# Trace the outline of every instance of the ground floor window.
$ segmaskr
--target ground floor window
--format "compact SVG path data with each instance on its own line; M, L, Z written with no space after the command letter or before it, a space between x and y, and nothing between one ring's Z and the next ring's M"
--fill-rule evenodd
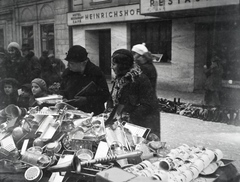
M171 49L172 45L171 44L172 40L171 33L172 25L172 21L170 20L168 21L159 21L145 22L131 23L130 27L131 35L131 47L136 44L142 43L144 42L151 53L158 55L162 55L160 62L170 62L171 60Z
M34 49L34 39L33 26L23 26L22 29L22 44L28 44L33 51Z
M211 58L215 53L221 60L221 62L223 66L223 70L224 72L223 76L223 80L227 80L240 81L240 38L239 34L240 30L240 21L231 21L227 22L216 22L212 24L209 24L209 28L210 32L208 42L209 40L208 47L208 61L209 63Z
M41 47L42 51L47 50L50 52L48 53L53 53L53 55L55 51L54 50L54 24L43 24L45 25L41 25Z

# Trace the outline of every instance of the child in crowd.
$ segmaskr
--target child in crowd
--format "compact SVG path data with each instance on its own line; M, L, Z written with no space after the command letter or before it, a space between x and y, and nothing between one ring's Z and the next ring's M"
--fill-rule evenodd
M48 91L46 82L43 79L39 78L34 78L36 79L32 80L31 84L31 88L33 96L30 100L29 104L29 108L30 107L40 106L41 104L36 101L36 98L44 97L48 96Z
M21 89L22 93L20 94L18 98L18 103L16 104L20 107L22 107L28 109L29 107L29 103L33 96L31 88L31 84L26 84L22 85Z
M0 96L0 109L2 109L6 107L10 104L17 104L18 92L18 81L16 79L12 78L5 78L1 81L0 86L0 91L1 89Z

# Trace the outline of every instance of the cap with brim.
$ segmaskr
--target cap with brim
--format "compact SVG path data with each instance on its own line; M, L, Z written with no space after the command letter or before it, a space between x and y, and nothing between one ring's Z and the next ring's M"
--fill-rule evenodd
M79 45L75 45L71 47L67 53L67 55L65 59L66 61L75 62L83 62L89 58L87 56L88 54L85 48Z
M49 53L48 58L54 57L54 54L50 54Z
M31 84L25 84L21 86L21 89L27 91L27 92L31 92Z

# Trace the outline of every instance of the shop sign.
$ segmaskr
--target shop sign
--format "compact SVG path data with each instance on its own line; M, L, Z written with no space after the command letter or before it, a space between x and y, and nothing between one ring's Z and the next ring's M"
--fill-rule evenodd
M235 5L239 4L239 0L140 0L140 4L141 14L146 14L150 13L163 12L171 11L184 10L202 8L213 7L220 6Z
M146 19L150 19L157 18L155 17L140 15L140 10L139 3L135 5L121 6L117 7L101 9L88 10L86 11L72 12L67 14L68 21L68 25L70 26L75 25L82 25L89 24L104 23L115 22L126 21L139 20Z
M83 0L73 0L73 7L83 5Z

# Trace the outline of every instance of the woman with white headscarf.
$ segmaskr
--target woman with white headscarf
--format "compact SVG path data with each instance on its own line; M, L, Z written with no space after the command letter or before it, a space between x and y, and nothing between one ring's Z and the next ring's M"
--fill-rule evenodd
M12 42L8 45L7 50L9 55L7 59L4 61L3 66L5 67L6 73L6 77L9 78L14 78L22 85L26 83L30 83L31 80L30 79L29 75L31 72L32 71L28 69L28 66L22 55L22 53L20 45L16 42Z

